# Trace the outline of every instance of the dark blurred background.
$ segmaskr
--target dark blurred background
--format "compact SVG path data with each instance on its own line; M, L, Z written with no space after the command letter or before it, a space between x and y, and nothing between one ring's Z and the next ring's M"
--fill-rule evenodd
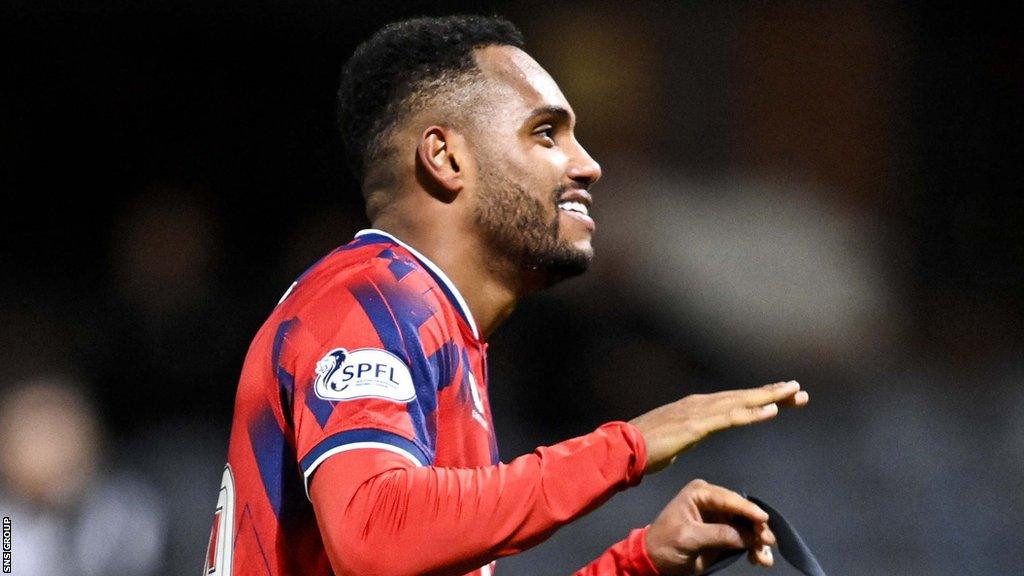
M1024 514L1024 227L1021 188L1024 71L1020 21L975 3L941 8L894 2L417 2L350 5L310 0L248 2L95 1L43 3L9 0L1 6L0 183L4 192L0 322L0 509L13 516L15 574L182 574L201 570L224 460L237 376L250 339L295 276L366 224L357 187L346 170L332 119L338 69L357 43L386 22L409 16L471 11L503 13L524 29L528 50L552 73L577 111L580 139L603 165L606 178L595 187L598 258L592 273L527 300L491 340L491 394L503 460L687 394L797 378L812 395L811 407L763 426L719 435L533 551L499 562L499 574L568 574L653 517L684 483L696 476L761 496L788 514L831 573L931 575L936 573L1017 574L1024 559L1017 520Z

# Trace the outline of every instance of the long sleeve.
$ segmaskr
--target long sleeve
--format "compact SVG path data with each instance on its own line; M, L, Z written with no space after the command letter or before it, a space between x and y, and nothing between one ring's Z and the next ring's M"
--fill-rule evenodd
M572 576L658 576L659 572L652 562L645 548L646 528L633 530L626 539L619 542L608 549L599 557L591 563L575 572Z
M548 447L540 448L507 464L467 469L412 466L407 459L385 450L369 449L345 451L326 460L313 476L309 490L331 564L338 576L361 574L390 575L425 574L464 574L505 555L517 553L542 542L558 528L592 510L619 491L640 482L647 459L643 438L636 428L624 422L607 423L591 433ZM616 555L631 558L628 538L626 548L609 550L605 562L615 562Z

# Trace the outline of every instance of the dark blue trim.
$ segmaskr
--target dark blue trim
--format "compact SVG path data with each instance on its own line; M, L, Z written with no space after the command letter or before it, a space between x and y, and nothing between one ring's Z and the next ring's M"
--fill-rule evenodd
M424 465L430 465L434 461L415 443L397 434L373 428L365 428L340 432L327 437L314 447L300 462L303 472L308 474L310 466L321 456L332 449L350 444L362 442L376 442L391 445L406 451L413 455Z

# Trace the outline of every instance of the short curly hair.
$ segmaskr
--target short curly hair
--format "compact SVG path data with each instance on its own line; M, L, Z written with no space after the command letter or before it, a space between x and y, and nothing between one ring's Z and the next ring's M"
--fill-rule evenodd
M520 48L524 45L523 36L514 24L499 16L457 15L453 16L416 18L388 24L359 46L344 66L338 94L337 116L348 162L353 174L362 185L364 195L368 194L367 180L374 166L388 158L388 134L409 114L421 110L443 93L451 93L481 74L473 55L474 49L494 45L508 45Z

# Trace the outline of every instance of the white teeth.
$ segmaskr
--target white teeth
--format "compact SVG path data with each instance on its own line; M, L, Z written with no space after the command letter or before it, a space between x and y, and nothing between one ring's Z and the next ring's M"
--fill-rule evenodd
M585 215L590 215L587 206L582 203L573 201L558 203L558 207L562 210L578 212Z

